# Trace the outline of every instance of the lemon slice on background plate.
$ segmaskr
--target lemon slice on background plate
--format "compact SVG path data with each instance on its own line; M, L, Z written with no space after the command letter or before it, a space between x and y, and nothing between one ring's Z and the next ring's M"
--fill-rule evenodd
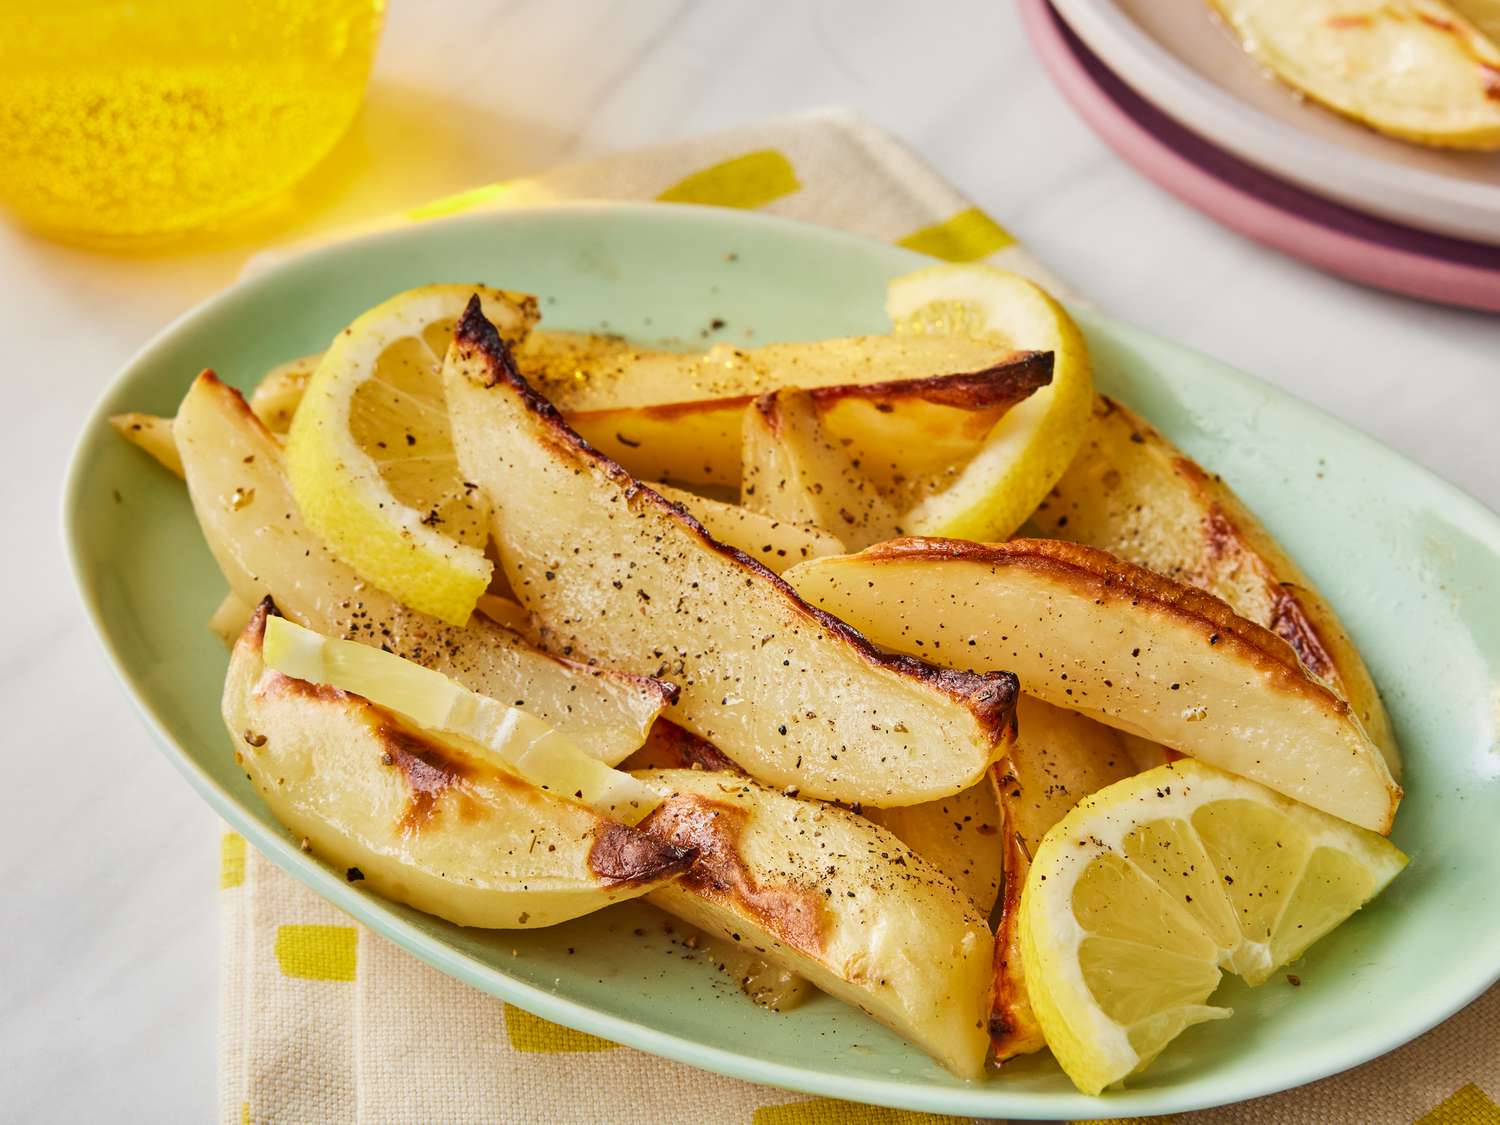
M1207 765L1188 758L1120 781L1086 798L1046 834L1033 860L1022 896L1019 923L1023 967L1031 1001L1053 1055L1079 1089L1092 1095L1142 1069L1174 1038L1194 1023L1228 1017L1230 1010L1205 1004L1227 970L1258 986L1382 890L1406 864L1406 857L1384 838Z
M1094 395L1091 360L1081 333L1064 309L1038 286L1018 275L984 265L936 265L894 279L888 284L886 310L897 334L950 334L996 339L1015 349L1050 351L1054 356L1053 380L1005 413L986 439L984 446L948 487L921 500L902 520L909 534L997 541L1007 538L1031 515L1073 460L1090 419Z
M479 294L485 314L512 346L522 340L538 317L535 299L481 286L443 284L408 290L366 312L336 337L311 377L287 435L286 466L294 497L305 521L336 555L368 581L415 609L462 626L487 586L493 564L484 555L490 512L484 497L461 477L452 444L440 370L453 328L471 295Z

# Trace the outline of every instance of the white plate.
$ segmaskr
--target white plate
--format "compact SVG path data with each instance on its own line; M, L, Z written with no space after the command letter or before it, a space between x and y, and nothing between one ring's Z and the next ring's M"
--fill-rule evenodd
M1500 154L1437 150L1385 137L1304 99L1269 76L1249 58L1203 0L1051 0L1068 25L1105 64L1145 99L1203 138L1285 180L1352 208L1424 230L1500 246Z

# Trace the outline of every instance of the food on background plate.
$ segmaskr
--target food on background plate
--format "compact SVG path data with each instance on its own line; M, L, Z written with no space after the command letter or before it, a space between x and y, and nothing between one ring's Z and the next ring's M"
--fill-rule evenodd
M1224 482L1187 457L1141 417L1113 400L1099 395L1083 444L1071 465L1030 521L1045 536L1097 547L1161 575L1201 588L1223 600L1235 613L1274 632L1290 644L1304 668L1348 702L1368 735L1381 749L1394 776L1400 780L1400 758L1386 711L1362 658L1330 605L1296 564Z
M365 313L325 351L268 372L249 404L207 372L194 381L175 419L121 415L115 428L181 476L229 591L209 627L235 644L222 705L236 754L275 814L321 860L383 895L467 925L549 925L639 894L696 928L677 939L732 975L759 1004L790 1010L812 984L870 1013L963 1076L1046 1044L1082 1090L1120 1082L1199 1017L1222 969L1258 982L1374 894L1404 860L1378 837L1261 787L1250 776L1345 818L1386 830L1400 793L1374 743L1390 743L1377 693L1332 612L1235 497L1120 405L1096 398L1085 341L1064 311L1031 283L988 267L935 266L891 283L892 335L682 354L536 326L536 299L477 286L423 286ZM1177 761L1172 801L1220 869L1286 907L1273 914L1232 889L1198 942L1144 885L1172 873L1073 867L1065 841L1087 815L1157 833L1134 796L1183 750L1241 773ZM1310 877L1263 862L1268 823L1309 857ZM1168 578L1075 543L1002 539L1031 519L1028 528L1105 547ZM1112 959L1122 932L1146 943L1139 963ZM995 542L886 537L937 528ZM1069 878L1082 897L1059 896L1052 880Z
M941 671L915 660L882 654L851 629L811 608L770 570L710 538L698 522L586 445L519 375L503 340L473 302L456 329L445 367L445 389L459 464L493 502L492 530L510 588L538 621L549 650L673 681L681 692L668 717L712 742L760 780L824 799L885 805L911 804L955 793L976 783L1010 738L1016 684L1005 672Z
M1449 0L1451 7L1470 22L1479 33L1495 44L1500 45L1500 0Z
M324 861L380 893L461 925L514 928L548 926L644 893L688 868L692 853L529 783L495 763L483 747L406 724L362 697L269 670L263 660L264 627L272 609L263 602L233 651L221 708L238 760L278 819Z
M1500 150L1500 99L1496 95L1500 48L1460 14L1459 5L1437 0L1207 0L1238 37L1249 56L1296 91L1379 132L1424 145L1460 149ZM1477 0L1467 1L1483 14Z
M1206 1004L1226 970L1258 986L1382 890L1406 863L1406 856L1382 837L1200 762L1183 760L1123 780L1087 798L1050 830L1033 858L1022 899L1019 926L1028 992L1051 1051L1081 1091L1095 1094L1147 1066L1170 1041L1192 1024L1232 1014Z

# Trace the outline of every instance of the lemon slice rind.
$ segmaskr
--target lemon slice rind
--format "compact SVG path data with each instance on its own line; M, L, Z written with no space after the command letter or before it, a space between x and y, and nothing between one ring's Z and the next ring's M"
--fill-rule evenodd
M1230 1010L1206 1004L1224 971L1236 972L1253 985L1264 981L1380 891L1406 864L1406 857L1384 838L1200 762L1185 759L1116 783L1086 798L1047 834L1033 859L1022 898L1020 920L1022 961L1028 992L1050 1050L1080 1090L1094 1095L1147 1066L1174 1037L1195 1023L1228 1017ZM1276 826L1273 837L1225 858L1215 820L1254 835L1256 824ZM1193 827L1182 852L1196 845L1202 853L1163 855L1161 827L1176 822ZM1125 955L1117 973L1102 954L1113 946ZM1116 910L1110 910L1110 870L1118 867ZM1154 989L1168 1000L1153 1008L1141 1007ZM1285 876L1274 875L1282 852L1289 858ZM1264 879L1264 885L1247 884L1247 870ZM1091 911L1091 926L1079 921L1078 910ZM1223 892L1224 904L1213 901L1215 887ZM1094 984L1088 967L1102 965ZM1203 881L1205 859L1214 876ZM1231 870L1242 877L1238 891Z
M981 449L949 486L919 502L902 520L909 533L995 542L1008 537L1028 518L1060 478L1078 450L1091 415L1094 394L1091 362L1084 337L1064 309L1038 286L1024 278L988 265L935 265L895 279L888 285L886 309L897 334L962 334L997 338L1014 348L1053 352L1053 381L1005 413L991 431Z
M512 342L522 338L536 318L535 300L475 285L430 285L402 293L363 314L336 337L311 377L288 434L286 466L293 493L304 519L338 557L366 579L413 608L462 626L487 586L493 566L483 552L487 504L476 489L456 493L451 484L461 481L450 445L402 459L401 436L392 433L392 454L382 465L355 433L353 414L356 396L367 381L380 381L379 365L388 348L405 341L408 357L432 368L431 399L391 392L390 400L448 442L440 372L446 343L433 328L458 319L471 295L478 293L488 316ZM385 477L398 464L409 469L427 459L425 470L436 482L447 472L452 479L447 490L419 507L398 497ZM467 533L459 537L444 531L438 512L461 513ZM381 423L395 428L402 419L393 415Z

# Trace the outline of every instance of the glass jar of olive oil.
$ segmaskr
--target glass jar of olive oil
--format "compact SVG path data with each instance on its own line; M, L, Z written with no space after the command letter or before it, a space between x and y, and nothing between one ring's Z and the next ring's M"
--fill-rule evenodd
M348 127L362 99L383 16L384 0L21 0L0 10L0 202L25 224L55 237L94 245L135 246L208 227L263 202L296 181L324 156Z

